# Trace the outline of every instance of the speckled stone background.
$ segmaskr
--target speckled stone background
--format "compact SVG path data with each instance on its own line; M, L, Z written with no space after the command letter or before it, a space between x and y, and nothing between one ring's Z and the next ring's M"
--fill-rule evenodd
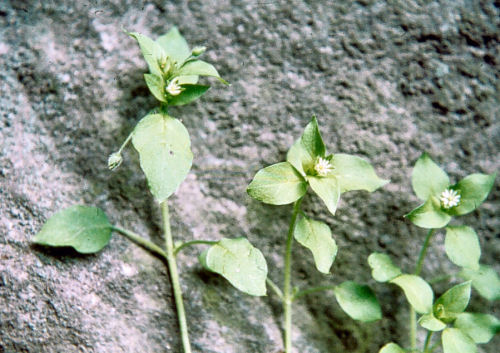
M500 126L499 121L500 2L475 0L307 1L303 0L89 1L0 1L0 352L115 352L138 353L181 352L173 301L165 263L118 235L97 255L79 256L69 250L51 250L33 246L29 241L53 212L76 203L100 206L114 223L130 228L161 244L161 217L149 192L135 152L128 148L123 166L113 174L106 169L107 156L116 149L142 116L156 104L142 79L146 67L135 41L123 34L121 27L157 37L176 24L191 45L207 45L206 57L232 85L228 88L213 81L213 88L198 102L171 110L190 130L195 157L193 169L171 201L174 235L182 240L245 236L265 253L272 279L281 282L283 246L291 208L266 206L247 197L245 187L259 168L283 160L287 150L314 113L318 117L329 151L355 154L371 161L379 175L392 182L373 194L358 192L345 194L336 217L330 216L316 197L305 199L305 212L330 224L340 249L330 277L317 273L305 248L294 248L295 285L336 284L348 279L372 284L382 304L385 318L369 325L353 322L339 308L331 292L309 296L295 307L294 341L297 353L352 352L375 352L390 339L406 345L407 306L397 287L374 283L365 260L372 251L387 251L407 272L411 270L426 232L401 217L418 204L409 183L413 162L427 150L455 181L473 172L493 173L499 169ZM188 249L178 258L194 352L276 353L282 349L281 308L275 297L255 298L239 293L224 280L203 271L196 260L201 247ZM482 262L498 268L499 193L497 185L480 209L456 221L475 227L483 247ZM427 278L457 269L444 257L443 235L436 236L423 275ZM499 314L498 308L473 293L471 310ZM498 337L481 352L496 352ZM440 293L448 286L438 285L435 292Z

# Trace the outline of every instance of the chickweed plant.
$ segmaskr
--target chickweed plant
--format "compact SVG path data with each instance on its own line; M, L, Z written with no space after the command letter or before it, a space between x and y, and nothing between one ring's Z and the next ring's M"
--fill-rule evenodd
M183 352L192 353L176 258L177 254L187 247L195 245L211 245L198 257L203 267L224 277L237 289L254 296L265 296L269 287L282 302L284 317L284 344L286 353L292 353L292 304L309 293L332 290L340 306L351 318L364 322L376 321L382 317L381 307L374 293L368 286L351 281L324 286L305 288L292 287L292 251L294 240L311 252L316 270L328 276L338 251L337 245L328 224L308 217L301 209L301 204L310 189L321 200L330 214L334 216L342 193L359 190L373 192L388 183L376 175L372 166L362 158L342 153L328 154L314 116L300 138L291 146L285 161L264 168L257 172L247 190L251 197L271 205L293 205L288 232L284 238L283 283L281 288L267 277L268 268L263 254L244 237L215 241L195 239L174 241L171 230L168 200L184 180L191 168L193 157L189 133L181 121L169 115L168 107L190 103L204 94L210 86L198 84L200 76L214 77L226 84L212 65L198 58L206 49L202 47L191 48L175 27L155 41L139 33L125 32L137 41L150 71L143 76L151 93L159 102L159 106L141 119L117 152L110 154L108 168L114 171L123 162L122 151L131 142L138 154L150 191L161 209L165 244L161 247L146 238L112 223L101 209L92 206L76 205L60 211L50 217L33 239L34 243L46 246L74 248L78 253L89 254L99 252L109 243L113 231L117 232L164 260L167 264L178 317ZM410 348L403 348L392 342L381 348L380 353L397 353L408 352L431 353L442 343L444 353L472 353L477 351L476 344L487 343L499 329L500 323L492 314L465 313L472 287L489 300L500 299L500 280L493 269L479 263L481 251L476 233L472 228L458 224L448 225L454 218L473 211L485 200L493 185L495 175L472 174L452 186L446 173L435 164L426 153L418 160L413 173L412 182L415 193L424 203L406 216L417 226L429 229L413 273L403 273L386 254L374 253L367 259L375 281L395 284L403 290L410 305ZM449 289L435 301L432 287L420 276L427 250L435 233L444 228L446 232L445 248L448 259L462 268L457 277L466 280ZM418 322L428 333L422 349L417 347L417 313L421 315ZM434 332L442 332L439 340L434 340Z
M175 27L155 41L138 33L126 33L137 40L150 72L144 75L147 86L156 99L160 102L160 106L142 118L117 152L110 155L108 165L112 171L122 163L122 151L130 141L139 154L141 168L145 175L151 192L162 211L165 246L161 247L134 232L110 223L105 213L99 208L80 205L73 206L56 213L47 221L33 240L37 244L56 247L73 247L77 252L85 254L96 253L105 247L109 242L113 231L120 233L165 260L168 266L171 284L175 300L183 349L185 353L191 353L191 347L175 255L188 246L199 244L209 244L213 246L200 256L201 263L208 269L225 277L237 288L251 295L266 295L266 286L267 266L262 253L251 245L245 238L225 239L218 241L194 240L183 242L174 242L171 232L168 199L174 193L190 171L193 159L189 134L182 122L168 114L168 107L186 104L198 98L208 90L210 86L198 84L199 76L208 76L215 77L227 85L212 65L197 58L206 50L203 46L191 49Z
M457 217L474 211L487 197L493 185L496 175L473 174L452 185L447 174L425 153L417 160L412 175L412 187L418 198L424 202L405 216L418 227L429 229L419 254L415 268L411 273L403 273L399 267L395 266L388 255L381 253L372 253L367 260L372 270L372 277L379 282L388 282L399 286L403 291L410 306L409 319L409 348L404 349L392 342L384 346L378 353L401 353L408 352L431 353L441 346L444 353L477 353L477 344L487 343L500 330L500 321L490 314L465 312L469 302L472 287L488 300L500 300L500 280L493 269L480 263L481 250L477 234L471 227L458 224L449 224ZM435 234L441 230L445 231L445 252L450 261L462 269L457 276L445 275L427 281L420 277L427 251ZM458 283L446 291L435 301L431 284L444 280L449 280L454 278L465 282ZM417 348L417 323L428 332L422 348ZM433 340L435 334L440 332L440 339ZM417 313L420 315L417 322Z
M292 353L292 305L294 301L310 293L327 290L333 290L340 307L353 319L365 322L375 321L381 318L381 309L373 292L368 286L349 281L340 284L300 289L296 288L292 289L292 248L294 239L311 252L318 271L326 275L330 275L330 269L335 259L338 249L329 226L325 223L308 217L301 209L301 203L310 188L323 202L329 212L334 215L342 193L355 190L365 190L371 193L388 182L376 175L371 165L361 158L346 154L327 154L325 145L321 136L316 118L314 116L300 138L292 146L288 152L286 161L269 166L257 172L247 190L250 196L267 204L282 205L293 203L293 209L285 242L283 286L282 290L268 278L268 284L282 302L284 315L284 330L285 352Z

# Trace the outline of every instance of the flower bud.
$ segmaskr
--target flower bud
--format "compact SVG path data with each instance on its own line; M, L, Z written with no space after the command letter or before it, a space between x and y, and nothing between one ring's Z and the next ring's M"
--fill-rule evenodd
M198 46L194 48L193 47L191 54L196 57L196 56L200 56L202 54L206 51L206 47L204 46Z
M108 159L108 167L110 170L114 170L120 166L123 160L123 159L120 153L115 152L110 155Z

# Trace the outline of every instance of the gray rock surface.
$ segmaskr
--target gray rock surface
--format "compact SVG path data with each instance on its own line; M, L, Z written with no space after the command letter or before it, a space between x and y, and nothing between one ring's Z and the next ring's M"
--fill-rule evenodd
M181 352L176 318L166 265L117 234L98 255L79 256L69 250L53 250L32 246L30 240L49 216L61 208L77 203L102 207L114 223L130 228L161 244L160 214L149 192L135 152L128 148L123 166L112 174L106 169L106 157L118 147L141 117L156 104L142 78L146 68L136 43L121 31L122 27L156 37L176 24L191 45L207 45L206 57L233 86L227 87L217 84L198 102L171 111L190 131L195 159L190 175L171 200L174 236L182 240L245 236L265 253L272 279L281 282L283 248L291 208L267 206L250 199L244 190L258 168L283 160L287 150L314 113L318 117L329 151L355 154L371 161L380 176L392 179L390 184L373 194L360 192L345 194L336 217L330 216L316 197L305 199L306 212L330 224L340 248L331 277L317 273L305 248L294 248L295 285L336 284L348 279L370 283L378 294L386 318L370 325L355 323L340 310L331 293L311 295L295 306L295 352L375 352L389 340L406 343L407 308L402 295L395 287L373 283L365 260L372 251L384 251L395 257L398 264L410 271L426 232L401 217L418 204L410 185L411 168L422 151L428 151L455 181L473 172L491 173L499 170L500 5L498 1L443 0L439 1L407 0L312 1L286 0L238 1L128 1L0 1L0 352L115 352L138 353ZM194 351L228 353L278 352L282 349L280 305L274 296L255 298L239 293L224 280L202 271L196 259L200 249L190 248L178 258ZM481 208L459 220L477 230L483 247L482 262L498 267L499 192L496 186ZM458 269L444 258L442 233L431 247L423 275L427 277ZM498 308L473 294L472 310L498 314ZM500 343L498 337L482 351L494 352Z

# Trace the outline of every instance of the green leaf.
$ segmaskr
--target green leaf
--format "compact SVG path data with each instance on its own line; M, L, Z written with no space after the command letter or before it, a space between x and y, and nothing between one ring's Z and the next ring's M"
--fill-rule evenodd
M372 270L372 276L376 281L381 282L387 282L393 279L398 276L402 273L399 267L395 266L392 262L391 258L387 255L383 253L372 253L368 258L368 263Z
M340 185L335 177L308 177L309 184L313 190L323 201L327 207L330 212L334 215L337 207L338 202L340 198Z
M326 152L326 148L320 133L316 117L313 117L311 121L305 128L300 140L302 145L307 153L309 154L310 160L315 161L319 157L324 157Z
M257 248L253 247L246 238L241 237L234 239L222 239L203 253L200 257L200 261L204 267L211 271L219 274L226 278L231 284L241 291L254 296L262 296L266 295L266 280L268 271L266 262L263 255Z
M496 174L489 175L483 174L473 174L466 177L453 186L451 188L457 191L460 196L460 202L457 206L450 209L450 213L454 215L462 215L473 211L486 199L494 184Z
M465 268L460 272L459 276L467 280L472 280L472 287L478 291L480 295L489 300L500 300L500 279L498 275L493 268L485 265L480 265L480 269L476 271L471 269Z
M352 318L364 322L372 322L381 319L382 315L379 303L374 293L368 286L359 284L351 281L347 281L334 288L334 292L337 300L342 309Z
M191 102L195 100L204 94L210 87L205 85L186 85L188 84L182 86L183 90L179 95L173 96L168 98L168 104L174 106L183 105Z
M165 89L163 80L161 77L151 74L144 74L144 77L147 85L150 91L155 97L156 98L162 102L167 102L165 95Z
M180 67L191 54L188 44L177 28L178 27L172 27L167 33L159 37L156 42L163 49L167 56L171 58L176 62Z
M216 77L221 82L225 84L230 84L220 77L219 74L213 65L210 64L201 60L190 60L183 65L180 69L178 73L179 76L193 75L206 76Z
M433 307L435 316L442 321L446 323L450 323L455 319L457 315L463 312L466 308L469 302L471 290L471 281L469 281L455 286L446 291L442 296L438 298Z
M454 326L472 338L476 344L481 344L488 343L500 330L500 320L493 316L488 314L476 313L460 313L454 323Z
M481 251L477 234L472 228L465 226L446 226L445 248L446 254L453 263L459 266L470 268L474 270L479 270L479 262Z
M132 140L134 146L139 154L141 167L145 174L151 191L159 203L163 202L175 191L187 175L191 167L193 156L190 147L190 140L188 132L182 123L178 120L167 115L157 114L149 114L142 119L137 125L134 130Z
M346 154L335 154L331 162L333 169L333 173L337 178L340 184L341 192L356 190L364 190L372 192L390 181L381 179L375 174L375 173L373 168L370 163L358 157Z
M434 295L432 289L428 283L418 276L414 275L403 274L391 280L390 282L399 286L404 292L407 299L410 304L414 308L416 312L423 314L431 312Z
M58 247L71 247L80 253L86 254L98 252L107 245L111 237L112 227L106 215L101 209L94 207L75 205L60 211L53 215L44 225L41 230L33 239L34 243L47 246Z
M307 184L303 177L287 162L281 162L259 170L250 184L247 189L248 194L254 198L265 203L276 205L282 205L291 203L297 200L305 194L307 189Z
M338 249L335 241L332 237L331 231L327 224L306 217L302 217L297 224L294 233L294 237L299 243L307 248L312 252L317 269L323 273L329 273L331 267L334 261Z
M148 37L136 32L127 32L127 34L134 38L138 41L141 51L148 65L149 69L151 73L157 76L162 76L162 70L160 69L159 62L165 55L163 50L160 45Z
M188 75L186 76L177 76L178 81L176 82L180 85L184 85L188 84L193 85L198 83L199 77L196 75Z
M287 154L287 161L298 171L304 176L306 175L305 170L313 169L314 165L314 161L305 148L302 144L300 139L294 142L294 143L289 150Z
M423 327L430 331L440 331L446 328L446 324L440 320L434 317L434 316L431 312L420 317L418 323Z
M455 328L448 328L443 331L442 336L443 353L477 353L477 348L473 340L466 334L460 330Z
M448 224L452 217L441 209L439 201L434 197L430 197L426 202L413 210L409 214L405 215L408 219L416 225L423 228L442 228Z
M438 195L447 188L450 184L448 175L435 163L432 160L427 153L423 153L416 163L412 175L412 186L416 195L422 200L427 200L429 197Z
M406 351L398 345L392 342L385 345L380 349L378 353L406 353Z

